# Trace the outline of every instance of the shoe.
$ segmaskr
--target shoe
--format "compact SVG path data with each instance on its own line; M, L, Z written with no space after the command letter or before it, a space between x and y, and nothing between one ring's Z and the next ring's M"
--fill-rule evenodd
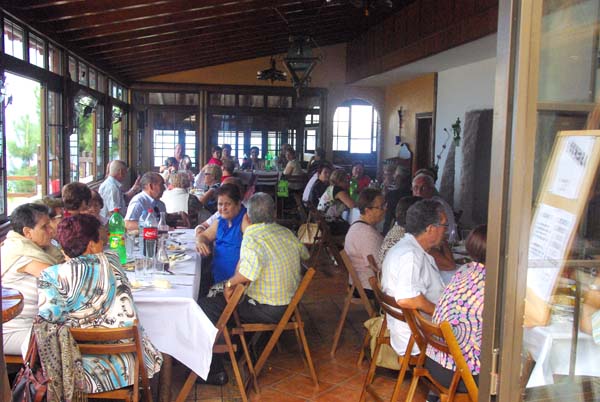
M220 371L218 372L210 372L206 380L204 380L200 377L197 378L196 383L199 384L204 384L221 386L227 384L229 379L226 371Z

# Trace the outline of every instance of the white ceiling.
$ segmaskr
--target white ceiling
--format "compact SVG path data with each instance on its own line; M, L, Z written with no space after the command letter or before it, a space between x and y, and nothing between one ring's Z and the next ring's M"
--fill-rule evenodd
M385 87L391 85L417 77L428 73L437 72L491 58L496 56L496 42L497 38L496 33L468 43L406 65L374 76L368 77L351 84L356 86Z

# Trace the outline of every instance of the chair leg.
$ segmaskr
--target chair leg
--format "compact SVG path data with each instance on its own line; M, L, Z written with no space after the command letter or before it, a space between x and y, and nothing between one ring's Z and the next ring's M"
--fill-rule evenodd
M185 402L192 388L194 387L197 376L193 371L191 371L187 378L178 395L176 399L176 402Z
M333 344L330 353L330 357L334 358L338 344L343 328L350 305L353 294L355 287L351 286L347 294L339 321L334 335Z
M369 343L371 338L370 333L367 331L363 339L360 352L357 361L357 367L361 368L360 367L365 357L365 350L368 346L369 348Z
M249 351L247 343L243 331L239 334L238 334L241 342L244 355L245 359L253 384L254 389L257 394L260 394L260 388L259 390L257 375L255 371ZM237 327L241 327L238 319Z
M419 377L414 375L411 381L408 393L406 399L406 401L410 401L409 402L413 401L413 399L415 395L419 379Z
M390 402L397 402L401 391L405 376L408 369L410 358L410 354L406 355L401 357L400 356L401 364L401 369L400 369ZM412 345L411 348L412 350Z
M230 336L229 337L229 333L226 328L223 332L223 336L228 347L228 350L234 374L243 402L248 402L245 388L245 384L241 375L237 362Z
M375 375L376 367L376 363L379 352L381 345L378 340L374 351L371 360L367 374L365 380L359 401L360 402L364 402L366 398L367 389L372 383Z
M295 316L300 330L298 330L302 344L305 356L307 362L311 377L313 380L315 387L318 387L318 380L315 368L314 367L310 352L304 331L304 325L301 319L300 315L296 308Z

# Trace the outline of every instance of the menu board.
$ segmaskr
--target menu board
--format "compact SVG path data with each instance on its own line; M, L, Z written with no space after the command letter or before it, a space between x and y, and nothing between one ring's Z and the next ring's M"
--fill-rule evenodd
M588 202L588 198L594 182L600 159L600 130L584 130L580 131L564 131L558 133L548 165L545 172L531 225L529 241L526 302L525 307L525 326L547 325L550 314L550 303L576 233L582 215Z

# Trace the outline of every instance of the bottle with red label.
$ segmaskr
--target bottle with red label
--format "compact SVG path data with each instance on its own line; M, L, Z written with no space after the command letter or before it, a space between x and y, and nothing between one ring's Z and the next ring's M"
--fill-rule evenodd
M148 209L148 213L143 230L144 252L144 256L148 258L154 258L156 253L156 249L158 237L158 222L152 209Z

